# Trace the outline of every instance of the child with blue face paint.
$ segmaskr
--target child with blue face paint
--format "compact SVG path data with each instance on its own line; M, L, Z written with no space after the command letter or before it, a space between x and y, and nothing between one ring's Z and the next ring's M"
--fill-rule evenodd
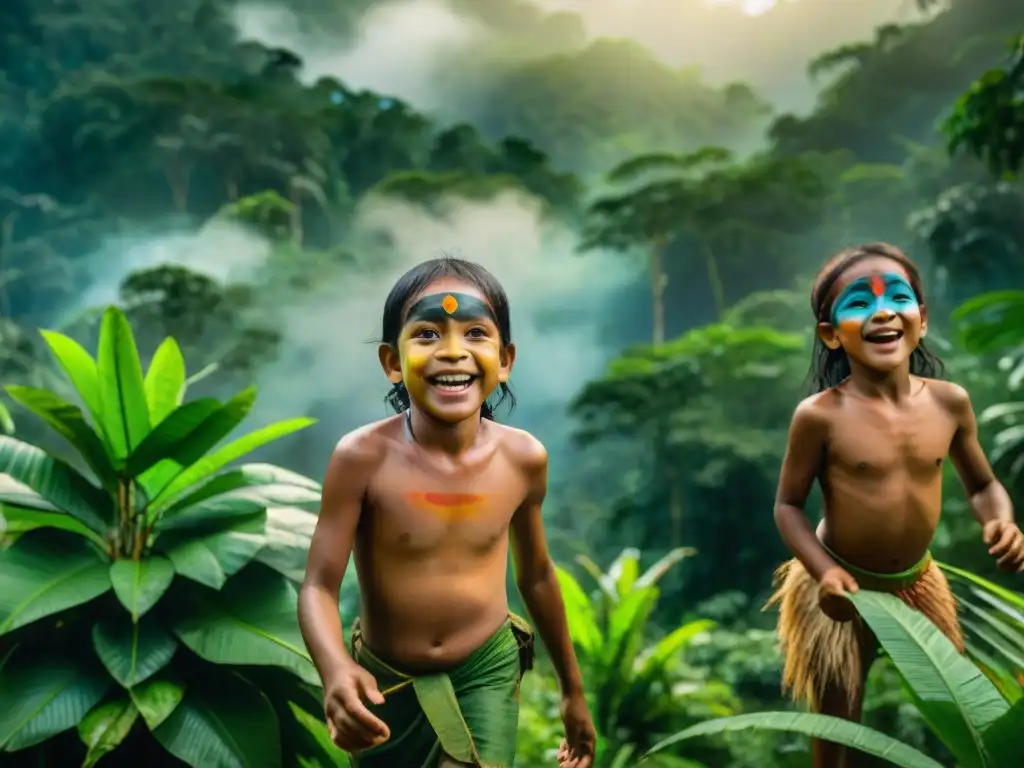
M1015 522L1010 498L995 477L978 441L976 420L967 391L942 379L943 363L926 348L927 315L918 268L898 249L880 242L845 250L827 263L813 286L811 302L818 328L811 374L816 392L798 405L791 424L774 513L779 532L794 557L777 572L777 590L768 604L780 605L779 635L785 657L784 687L817 712L859 721L864 683L878 645L845 596L861 588L891 592L928 617L962 652L963 644L953 596L941 571L934 564L928 551L941 513L942 467L947 456L952 460L982 531L983 542L1002 570L1024 572L1024 537ZM849 765L845 748L818 740L812 746L814 767L843 768ZM815 531L802 511L815 479L823 491L823 518Z

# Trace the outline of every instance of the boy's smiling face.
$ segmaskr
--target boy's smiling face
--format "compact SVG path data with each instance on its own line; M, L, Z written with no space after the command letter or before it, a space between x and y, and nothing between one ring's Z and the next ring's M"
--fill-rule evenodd
M478 414L484 402L500 384L508 381L514 358L514 345L503 346L493 309L485 297L475 286L458 279L444 278L432 282L410 303L396 349L388 345L381 345L380 356L385 372L393 383L404 382L412 401L425 412L442 421L453 423L465 420Z
M843 348L851 359L871 369L884 372L894 370L907 361L928 329L924 308L919 302L907 272L899 262L884 256L862 260L850 267L836 283L832 290L831 321L818 324L819 337L831 349Z

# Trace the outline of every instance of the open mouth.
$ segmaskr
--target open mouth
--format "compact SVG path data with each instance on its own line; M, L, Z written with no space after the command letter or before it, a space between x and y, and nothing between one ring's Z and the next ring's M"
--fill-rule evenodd
M428 380L431 385L445 392L460 392L469 389L476 377L469 374L451 374L429 377Z
M903 334L902 330L884 330L871 333L865 336L865 340L870 343L879 344L886 344L895 342L902 338Z

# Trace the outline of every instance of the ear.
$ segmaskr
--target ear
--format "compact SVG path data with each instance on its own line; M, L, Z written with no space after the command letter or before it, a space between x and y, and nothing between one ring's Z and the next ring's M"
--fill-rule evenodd
M396 384L401 382L403 377L402 374L400 358L397 349L387 344L380 344L378 350L379 359L384 373L392 384Z
M927 335L928 327L928 318L926 306L924 304L920 304L921 326L921 334L920 334L922 338Z
M823 322L818 324L816 331L819 338L825 346L831 350L837 350L840 346L840 341L835 328L831 323Z
M510 343L505 346L500 354L499 364L498 379L499 383L506 383L510 377L516 355L516 348L514 343Z

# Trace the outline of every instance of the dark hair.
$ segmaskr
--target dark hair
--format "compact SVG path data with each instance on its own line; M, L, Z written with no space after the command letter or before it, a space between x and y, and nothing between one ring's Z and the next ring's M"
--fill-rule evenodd
M868 258L877 257L888 258L900 264L906 271L919 303L924 306L924 295L920 271L914 262L900 249L887 243L875 242L849 248L838 253L827 261L817 276L811 291L811 308L817 323L830 322L833 301L832 290L839 278L852 266ZM808 378L811 392L816 393L834 387L847 378L851 372L850 362L844 348L829 349L816 334ZM941 378L946 371L942 360L930 350L922 339L910 356L910 369L912 374L930 378Z
M457 277L478 288L493 308L502 346L511 344L510 310L507 295L498 280L487 270L478 264L449 256L444 256L420 264L408 271L396 281L385 301L382 323L381 343L387 344L397 349L398 341L410 304L431 282L444 277ZM480 412L483 418L494 420L496 408L507 401L509 413L515 408L516 400L510 385L502 382L494 402L485 402ZM403 382L393 385L384 400L398 413L408 411L411 406L409 394Z

